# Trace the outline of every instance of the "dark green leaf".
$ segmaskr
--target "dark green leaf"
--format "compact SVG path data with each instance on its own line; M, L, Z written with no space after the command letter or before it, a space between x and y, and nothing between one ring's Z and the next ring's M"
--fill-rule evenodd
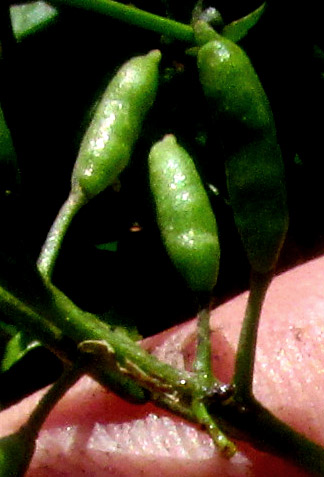
M35 2L12 6L10 10L12 25L15 37L19 41L32 34L44 29L45 28L56 20L59 12L53 7L42 1Z
M112 252L116 252L117 250L118 243L119 242L116 241L112 242L101 244L96 245L96 248L100 250L104 250Z
M234 42L238 42L244 38L252 27L256 25L262 16L266 9L266 1L261 6L247 15L239 19L232 22L224 27L222 31L222 35Z
M1 367L1 372L8 371L16 362L20 360L28 353L32 350L42 345L41 343L23 332L17 332L9 341L6 347L4 355L2 360Z

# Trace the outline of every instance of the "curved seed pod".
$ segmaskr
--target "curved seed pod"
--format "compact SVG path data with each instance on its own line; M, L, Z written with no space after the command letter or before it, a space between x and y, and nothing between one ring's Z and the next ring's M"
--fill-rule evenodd
M166 249L173 263L193 291L198 292L210 292L216 283L219 267L219 260L220 254L216 221L207 195L192 159L184 149L177 144L176 138L172 135L167 135L152 147L149 156L149 163L150 185L156 209L157 220Z
M133 58L123 65L117 72L109 84L94 115L93 119L82 141L72 176L72 190L81 189L85 196L89 199L101 192L107 187L116 181L117 177L128 164L134 145L139 135L144 117L154 102L158 84L158 70L161 54L159 50L153 50L146 55Z
M200 80L206 97L211 105L223 143L226 159L227 186L235 221L252 268L257 272L264 273L274 268L288 228L288 214L285 185L284 168L280 149L277 141L275 125L269 102L258 77L246 54L236 44L214 32L215 38L201 47L198 54L198 65Z

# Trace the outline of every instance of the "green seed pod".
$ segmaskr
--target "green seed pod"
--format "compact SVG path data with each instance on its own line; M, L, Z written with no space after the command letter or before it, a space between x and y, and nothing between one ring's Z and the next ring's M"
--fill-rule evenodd
M4 437L0 439L0 477L22 477L25 473L28 467L34 451L35 444L32 438L28 437L27 433L23 431L19 431L15 433Z
M240 47L231 41L214 32L217 39L210 41L201 47L198 54L198 64L200 80L206 97L213 102L217 117L222 120L241 122L247 131L256 131L269 134L276 135L275 126L271 109L266 95L258 77L248 57Z
M118 71L109 84L94 115L93 119L82 141L72 176L72 190L81 189L85 196L89 199L93 197L115 182L118 176L128 164L135 143L138 138L145 116L155 100L158 83L158 70L161 54L159 50L153 50L146 55L133 58L123 65Z
M214 32L217 38L207 43L200 48L198 55L198 66L200 79L205 95L211 106L223 144L226 158L225 165L228 191L235 221L252 268L257 272L265 273L274 268L288 228L288 214L286 197L284 168L280 149L277 142L275 124L269 102L258 77L246 54L236 44Z
M216 221L208 197L192 159L184 149L177 144L176 138L172 135L168 135L152 147L149 156L149 165L150 185L156 210L157 220L166 249L173 263L193 291L198 292L210 292L216 283L219 267L220 254Z

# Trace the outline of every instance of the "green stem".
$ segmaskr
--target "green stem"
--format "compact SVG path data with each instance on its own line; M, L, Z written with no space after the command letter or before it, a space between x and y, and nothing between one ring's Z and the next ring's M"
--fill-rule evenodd
M240 335L236 357L234 374L232 382L235 388L235 395L238 401L246 402L252 397L253 375L255 358L257 335L258 328L261 311L265 296L273 274L271 273L263 274L252 271L250 283L250 291L244 319Z
M34 334L41 342L45 343L50 349L61 350L65 356L64 349L65 347L63 342L64 340L62 332L54 325L44 317L40 317L39 313L35 311L7 290L0 286L0 309L5 317L9 318L17 328L21 328Z
M27 421L22 427L30 437L36 439L41 427L51 411L56 404L84 373L84 368L80 362L76 361L71 367L67 367L58 380L53 384L49 390L41 399L31 414Z
M183 371L179 371L151 356L123 333L117 331L113 332L109 326L98 320L95 316L80 310L58 290L53 287L54 310L47 309L47 314L51 322L44 316L43 310L36 310L26 305L10 292L0 286L0 311L18 327L25 330L34 335L67 364L73 363L77 358L84 342L108 343L106 356L93 353L93 362L89 364L88 373L105 387L122 397L133 402L147 402L148 394L142 390L142 386L149 390L152 399L157 402L159 406L163 407L186 419L196 422L186 398L183 403L180 398L175 398L175 389L178 394L187 396L192 393L192 389L199 390L199 384L193 378L192 374ZM122 364L118 366L111 361L108 348L112 350L112 354L116 362L116 355ZM52 318L55 313L58 320ZM52 323L57 321L57 327Z
M231 458L236 452L236 447L234 443L228 439L228 438L220 429L217 425L215 420L211 416L204 403L200 400L195 400L194 398L192 406L194 414L200 424L204 426L204 427L212 438L215 445L220 451L224 457Z
M41 399L25 423L19 429L19 430L0 439L0 477L23 477L26 473L35 450L36 440L40 430L44 422L55 405L63 396L70 387L74 385L84 372L84 367L82 363L77 361L72 367L67 368L61 376Z
M164 382L167 381L169 389L179 389L189 393L199 385L192 378L192 374L186 371L176 369L160 361L155 357L148 353L122 331L117 329L113 330L94 315L81 310L59 290L50 285L53 299L53 309L51 315L53 324L61 329L65 335L73 339L78 343L91 340L96 341L106 341L110 347L121 367L131 375L134 374L137 379L139 369L144 383L147 376L147 384L149 388L152 383ZM47 319L51 319L49 315Z
M82 311L61 292L51 285L49 289L52 294L52 306L42 310L36 300L33 306L27 306L11 293L0 287L0 310L17 325L38 337L41 341L66 361L72 361L76 358L78 345L84 342L107 342L107 360L113 355L117 363L116 367L107 369L107 364L104 359L98 361L91 370L91 374L104 385L116 389L120 377L122 381L122 387L131 389L133 382L132 377L138 380L148 389L153 391L157 389L169 394L175 390L188 395L199 388L199 384L192 378L192 374L183 370L178 370L160 361L148 353L124 333L118 330L113 330L94 315ZM135 386L135 392L141 395L140 386Z
M212 386L216 380L213 374L212 365L212 356L210 334L210 313L209 308L205 307L198 311L197 322L197 347L196 358L194 363L193 368L198 377L203 385L207 387Z
M23 424L18 431L1 439L0 446L0 476L6 477L11 476L22 477L26 473L35 450L36 441L41 427L51 411L56 404L83 373L81 363L76 363L71 368L67 369L46 394L45 394L32 412L26 423Z
M50 280L52 275L57 258L66 233L74 217L79 210L87 201L87 200L80 190L77 192L71 192L68 198L63 205L60 210L48 234L45 242L42 248L37 264L40 273L45 280Z
M50 3L56 6L67 6L79 8L92 11L110 16L111 17L132 25L164 35L184 42L194 44L194 35L191 26L153 14L129 5L125 5L116 1L110 0L50 0Z
M197 348L195 361L193 367L196 374L196 378L199 383L201 388L198 393L194 393L192 404L192 411L197 420L208 432L212 438L215 445L225 457L230 457L234 455L236 451L236 447L221 430L217 423L217 419L212 417L206 407L204 400L208 392L212 390L215 385L220 383L214 376L212 366L212 359L210 323L210 312L209 307L205 306L199 309L197 320Z
M0 286L0 309L5 317L9 318L19 329L22 329L36 337L65 363L69 364L73 363L79 354L75 340L64 335L60 329L44 317L44 312L39 308L35 309L25 304L18 298ZM135 383L128 377L120 373L120 370L112 369L108 369L104 361L95 364L89 371L92 376L103 385L125 397L134 401L146 401L147 397L140 386Z
M56 323L55 328L50 323L51 333L47 331L49 318L40 314L37 321L37 311L31 311L19 302L18 298L10 298L10 294L0 288L0 309L6 314L12 315L12 321L45 340L49 338L52 345L56 335L59 337L66 333L70 338L68 347L64 349L64 341L58 341L57 348L63 350L71 361L76 359L74 341L80 342L91 339L106 341L115 352L115 359L120 361L121 367L116 370L117 379L123 378L130 380L129 376L136 378L137 374L131 372L134 367L154 382L158 381L159 387L154 390L148 385L151 392L151 399L160 406L166 408L187 419L197 423L197 418L191 407L194 396L203 395L200 384L191 373L174 369L166 364L160 362L121 333L111 331L109 327L101 322L92 315L81 311L60 292L56 290L55 295L56 306L49 311L52 321ZM262 450L288 459L292 462L307 470L323 476L324 449L304 437L279 420L253 399L249 399L244 403L233 398L226 401L217 401L207 407L208 414L222 423L222 429L235 436L239 432L241 438L249 441L258 448L262 445ZM103 385L111 389L111 377L106 360L98 360L95 367L91 367L89 372ZM56 307L57 321L52 317ZM58 335L54 332L54 328L59 330ZM199 408L204 415L204 408ZM77 334L77 340L73 337Z
M249 442L256 448L263 452L270 453L289 461L296 466L316 476L323 477L324 473L324 448L310 440L306 437L293 429L275 416L253 397L243 404L239 405L233 400L230 404L225 404L222 409L217 408L216 415L219 420L219 413L224 420L224 427L229 433L230 431L227 425L231 425L234 432L239 439L243 439ZM237 430L243 434L237 435Z

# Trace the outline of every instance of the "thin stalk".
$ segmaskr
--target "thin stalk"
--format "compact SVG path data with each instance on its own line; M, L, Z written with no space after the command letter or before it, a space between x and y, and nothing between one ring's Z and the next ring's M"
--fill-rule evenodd
M48 234L45 242L42 248L37 264L40 273L45 280L49 280L51 279L54 268L60 249L66 233L72 221L76 214L87 201L86 197L82 194L81 190L76 192L71 192L68 198L64 203L59 212Z
M199 310L197 318L197 348L195 361L193 367L193 369L197 375L197 377L206 387L214 385L215 380L212 368L212 356L210 334L211 336L210 327L210 311L208 307L205 307Z
M106 15L132 25L164 35L184 42L194 44L194 35L191 26L166 18L150 13L132 6L123 4L112 0L50 0L50 3L56 6L69 6L92 11Z
M243 323L241 330L236 357L234 373L232 383L235 389L235 395L237 399L243 402L247 401L252 397L253 375L256 349L257 335L261 311L265 296L272 277L272 272L263 274L252 271L250 282L250 291L249 295Z
M218 419L222 418L226 432L230 432L228 425L231 425L234 432L239 439L244 439L262 452L270 453L279 457L310 473L315 476L323 477L324 473L324 448L309 439L293 429L275 416L259 402L253 398L243 404L239 404L233 401L229 404L225 404L222 408L217 408L216 415ZM237 430L243 434L237 435Z
M217 425L216 422L217 417L213 418L206 407L206 406L202 401L198 399L194 399L193 402L192 407L194 414L201 425L203 425L211 437L215 445L220 451L224 457L229 458L233 456L236 452L236 447L234 443L228 439L228 438Z
M170 411L174 414L186 420L197 424L197 418L193 412L192 407L187 404L180 401L182 400L176 401L172 395L156 393L151 393L151 401L155 403L159 407L166 410Z
M53 408L71 386L73 386L83 373L83 369L81 363L76 363L73 366L68 368L41 399L26 422L20 428L17 432L1 439L2 447L2 456L0 450L0 476L22 476L26 473L35 450L36 440L40 430L44 422Z
M25 424L23 424L22 429L31 437L37 438L37 436L44 422L53 408L64 395L77 381L84 373L84 368L80 362L76 361L76 363L71 366L67 367L58 380L53 384L49 390L41 399L33 411Z
M197 421L206 429L212 438L215 445L225 457L230 457L234 455L236 451L236 447L222 431L219 427L216 419L211 416L204 401L207 392L214 387L215 383L220 384L214 376L212 368L212 361L210 321L210 311L209 306L205 306L199 309L197 320L197 348L195 360L193 367L197 380L200 384L201 388L198 392L194 394L192 402L192 411L195 416Z
M5 317L9 318L15 326L19 329L21 328L36 336L41 342L46 343L47 346L52 349L61 349L64 355L63 333L54 325L45 318L40 316L38 312L34 311L31 307L27 305L7 290L0 286L0 309Z

